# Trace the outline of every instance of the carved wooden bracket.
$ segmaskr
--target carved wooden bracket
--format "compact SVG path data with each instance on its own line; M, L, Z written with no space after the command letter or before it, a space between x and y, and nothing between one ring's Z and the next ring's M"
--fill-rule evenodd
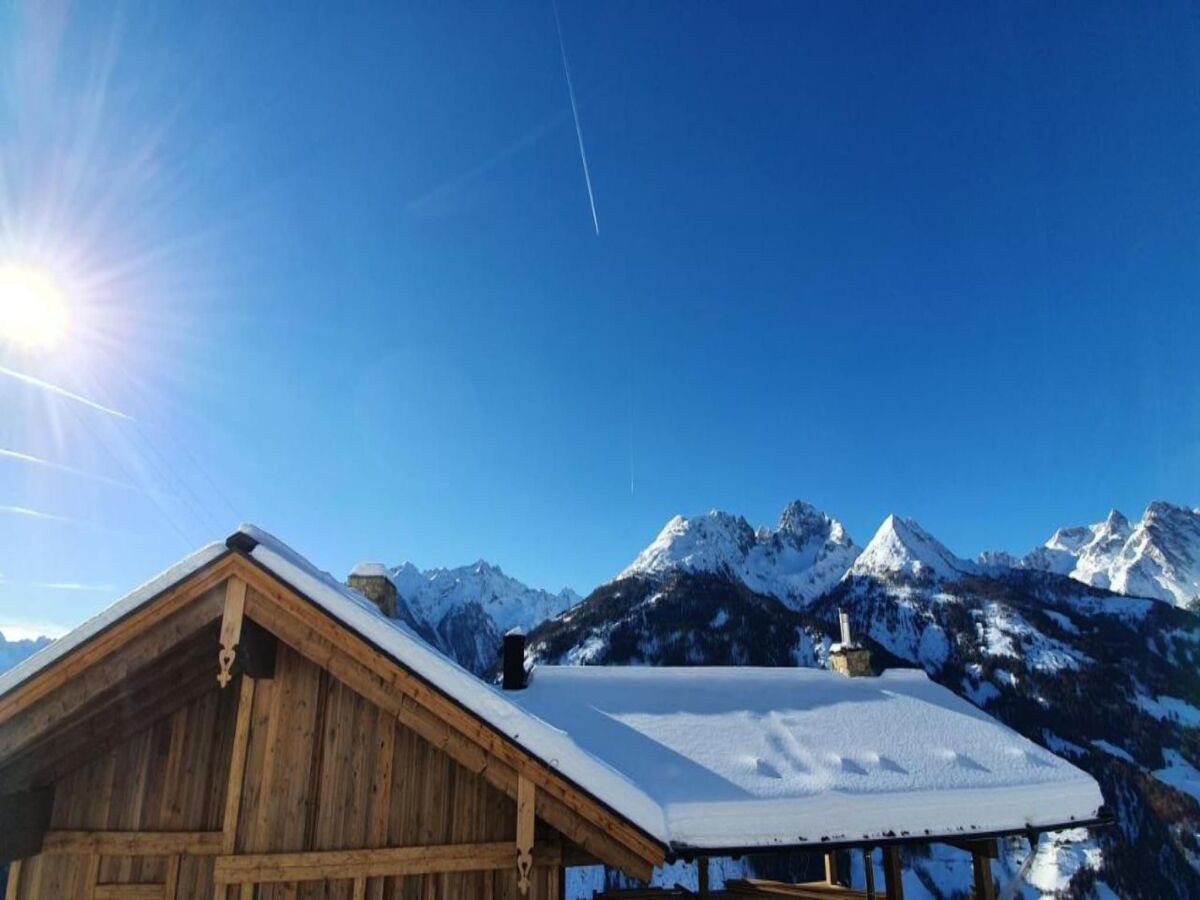
M522 895L527 895L530 884L530 876L533 865L533 851L535 831L535 809L536 789L534 784L523 776L519 776L517 795L517 822L516 835L518 886Z
M232 576L226 583L225 604L220 633L220 648L218 656L219 669L217 679L222 688L226 687L232 679L232 669L236 656L236 648L240 639L247 587L245 582L238 578Z

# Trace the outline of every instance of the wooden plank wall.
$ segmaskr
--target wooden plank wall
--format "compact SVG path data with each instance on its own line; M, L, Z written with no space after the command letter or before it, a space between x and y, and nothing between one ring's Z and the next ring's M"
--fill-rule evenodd
M418 900L464 898L519 900L515 868L516 809L515 802L296 652L281 643L274 678L255 683L236 852L276 852L499 841L514 841L513 870L368 880L366 896L372 900ZM215 645L213 691L57 783L53 829L220 830L239 683L219 692L215 686ZM18 900L53 900L88 896L83 889L87 857L44 854L25 863ZM229 900L355 900L352 881L260 886L254 891L231 887ZM103 859L100 881L127 883L163 882L166 874L166 859ZM178 898L212 900L212 859L185 858L179 874ZM559 870L536 868L529 900L559 900ZM550 828L539 822L538 840L562 840Z
M152 726L57 782L51 824L52 829L138 831L220 830L237 692L216 692L214 679L214 690L157 722ZM58 854L38 856L23 864L18 900L87 897L84 882L88 868L88 857ZM102 858L99 870L99 881L128 883L161 882L166 878L166 859L147 857L136 859ZM184 858L179 875L178 897L211 897L212 859Z

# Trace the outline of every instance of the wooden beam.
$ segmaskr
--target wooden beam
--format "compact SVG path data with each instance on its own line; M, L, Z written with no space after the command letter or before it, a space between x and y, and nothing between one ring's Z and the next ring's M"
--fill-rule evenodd
M249 565L242 574L252 588L247 597L247 615L271 630L281 640L399 720L469 770L481 776L512 798L516 796L518 770L537 786L536 815L591 854L635 879L649 881L655 865L662 865L666 850L537 760L340 625L276 579Z
M101 862L101 856L94 853L88 856L83 879L84 900L95 900L95 892L98 885Z
M22 864L22 860L18 859L11 862L9 866L5 895L5 900L17 900L19 892Z
M983 853L973 852L972 859L974 890L974 900L995 900L995 887L992 875L990 861Z
M166 871L163 894L164 900L177 900L178 882L181 863L181 858L178 854L166 857Z
M514 848L510 841L489 843L436 845L393 848L231 855L218 856L215 861L213 878L216 884L272 883L364 878L510 869L513 864ZM553 866L559 857L553 853L545 856L534 852L534 866Z
M522 775L518 776L516 836L516 862L518 877L518 887L522 895L526 895L529 889L532 866L536 819L535 815L536 799L536 786Z
M355 879L353 886L353 893L352 900L365 900L367 883L365 878L360 877Z
M93 893L94 900L163 900L165 893L164 884L130 884L106 883L95 886Z
M226 791L225 803L222 821L222 853L229 854L235 852L237 830L243 792L243 785L255 687L255 681L243 675L240 687Z
M236 649L240 640L247 588L246 582L237 577L230 577L226 583L226 588L220 635L220 649L218 653L219 670L217 677L219 686L224 689L232 679L232 670L236 655Z
M702 856L697 859L698 889L698 896L707 900L710 896L709 859L707 856Z
M864 862L865 890L868 900L876 900L877 895L875 888L874 868L873 863L873 848L866 846L863 850Z
M186 832L114 831L52 830L46 833L42 854L80 854L104 856L167 856L179 854L198 856L213 856L222 853L222 833L201 831Z
M837 851L831 850L824 853L824 860L825 880L826 884L834 885L839 883L839 871Z
M886 900L903 900L903 892L902 871L898 845L887 845L883 849Z
M0 864L33 856L41 851L45 835L50 824L55 789L51 786L38 789L0 796Z

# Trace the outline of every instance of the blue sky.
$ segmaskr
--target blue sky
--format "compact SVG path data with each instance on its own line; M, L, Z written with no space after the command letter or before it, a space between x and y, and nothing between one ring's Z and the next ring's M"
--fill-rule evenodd
M0 256L53 273L73 308L70 329L54 352L0 346L0 366L83 395L128 419L0 374L0 623L71 625L191 549L251 519L339 574L362 558L443 566L487 558L534 585L587 590L623 567L671 515L725 507L763 524L797 496L831 512L863 544L889 511L914 517L958 552L1028 549L1059 525L1100 519L1114 505L1133 517L1154 498L1200 504L1200 302L1200 34L1186 4L1070 4L561 4L594 188L601 235L593 233L550 4L357 4L334 15L326 4L20 4L0 11Z

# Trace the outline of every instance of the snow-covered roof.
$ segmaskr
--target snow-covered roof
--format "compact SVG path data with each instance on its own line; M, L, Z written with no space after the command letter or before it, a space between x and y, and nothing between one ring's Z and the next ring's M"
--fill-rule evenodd
M664 845L731 848L1020 830L1096 818L1101 804L1099 787L1088 775L1003 726L917 671L890 671L877 678L849 679L819 670L732 668L536 668L526 690L507 693L487 684L427 644L401 622L385 617L375 605L258 527L243 524L238 543L257 562L350 629ZM2 695L226 552L225 544L212 544L194 553L0 678Z
M513 696L522 707L570 735L576 745L622 773L661 807L669 842L677 847L736 848L1012 831L1096 819L1102 803L1100 789L1092 777L1003 725L916 670L890 670L875 678L849 678L821 670L798 668L754 668L538 667L525 690Z
M152 578L65 635L28 657L16 666L0 675L0 695L4 694L60 659L161 593L194 573L225 553L227 549L225 542L214 542L201 548Z
M374 577L391 578L390 570L384 564L376 562L360 562L353 567L349 574L356 577Z

